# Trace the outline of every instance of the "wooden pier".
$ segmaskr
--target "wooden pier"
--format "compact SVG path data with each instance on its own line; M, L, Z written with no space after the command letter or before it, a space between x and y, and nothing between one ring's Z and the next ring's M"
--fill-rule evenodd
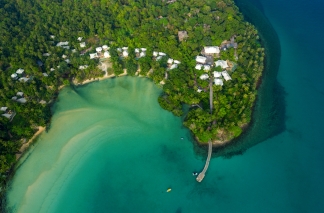
M205 174L208 168L211 157L212 151L212 143L210 140L208 143L208 157L207 157L205 165L203 171L197 176L196 180L199 182L201 182L205 176Z

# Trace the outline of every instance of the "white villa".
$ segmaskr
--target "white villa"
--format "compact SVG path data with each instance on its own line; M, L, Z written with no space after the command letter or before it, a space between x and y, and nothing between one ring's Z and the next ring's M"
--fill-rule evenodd
M161 56L166 56L166 53L161 52L157 53Z
M213 74L215 78L218 78L222 76L221 72L214 71Z
M182 63L181 62L177 60L173 60L175 61L172 63L178 64Z
M174 60L171 58L170 57L167 61L168 64L172 64Z
M139 58L147 56L146 55L146 53L145 52L141 52Z
M103 45L102 48L104 50L108 50L110 48L106 45Z
M218 85L223 86L223 80L218 78L215 78L214 81L215 85Z
M8 107L2 107L1 106L0 111L5 111L3 112L7 111Z
M90 59L93 59L98 57L97 53L90 53Z
M209 71L211 69L210 65L204 65L204 71Z
M50 56L50 53L44 53L43 56L47 56L46 57Z
M107 51L105 51L104 54L104 58L110 58L111 57L109 52Z
M44 77L48 77L48 74L46 73L42 73Z
M79 69L83 70L87 68L89 66L87 65L82 65L78 67L80 68Z
M201 70L202 66L201 64L197 64L195 67L195 69L200 70Z
M11 78L16 79L17 78L17 74L16 73L12 73L14 74L11 74Z
M80 42L80 47L83 48L87 45L85 44L87 43L83 42L81 44Z
M209 78L208 74L204 74L200 76L200 78L201 80L205 80Z
M207 58L203 56L197 56L196 58L196 62L201 64L205 64L206 62L206 60Z
M226 81L231 80L232 80L230 76L227 72L228 71L224 71L223 70L222 75Z
M206 55L211 54L216 54L220 53L220 48L217 46L205 46L203 51Z
M96 50L99 54L102 50L102 47L97 47Z
M15 72L18 74L22 74L24 71L25 70L20 68Z
M58 42L56 46L61 47L62 46L66 46L70 43L67 41L63 42L59 42L59 44Z
M201 89L197 89L198 94L199 93L203 91Z
M17 99L17 102L22 103L26 103L28 101L24 98L19 98L21 99Z
M23 96L24 93L22 92L17 92L16 96Z
M67 57L64 53L62 56L63 59L67 58Z
M178 67L178 64L173 64L170 68L170 70L174 69Z
M18 79L20 80L18 81L22 82L26 82L30 79L26 77L22 77Z
M82 41L83 37L78 37L77 39L78 41Z
M128 53L127 49L122 52L123 57L128 57Z
M158 56L158 52L154 51L153 54L154 57L157 57Z
M55 71L55 69L54 68L50 68L50 71Z
M215 66L218 67L219 66L223 69L228 68L229 67L227 63L228 62L223 60L219 60L215 62Z

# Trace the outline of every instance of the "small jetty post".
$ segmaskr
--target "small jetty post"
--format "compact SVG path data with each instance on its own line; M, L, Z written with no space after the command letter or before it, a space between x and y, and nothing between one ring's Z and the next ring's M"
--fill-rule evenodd
M196 179L199 182L201 182L205 176L205 174L208 168L211 157L212 149L212 143L210 140L208 143L208 157L207 157L205 165L203 171L200 173L199 174Z

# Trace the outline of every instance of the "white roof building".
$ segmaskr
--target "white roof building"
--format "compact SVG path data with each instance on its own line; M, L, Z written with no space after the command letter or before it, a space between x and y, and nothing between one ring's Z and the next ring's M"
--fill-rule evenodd
M176 64L180 64L181 62L177 60L174 60L175 65Z
M46 57L50 56L50 53L44 53L43 56L47 56Z
M23 96L24 93L22 92L17 92L16 96Z
M11 118L12 114L4 113L6 114L3 114L1 115L9 119Z
M146 51L148 49L144 48L141 48L142 51Z
M158 56L158 52L154 51L153 54L154 57Z
M17 102L22 103L26 103L28 101L24 98L19 98L21 99L17 99Z
M44 100L39 101L40 104L46 104L46 101Z
M102 51L102 47L97 47L96 50L98 53Z
M11 78L17 78L17 74L16 73L12 73L14 74L11 74Z
M205 64L206 63L206 59L208 58L201 56L197 56L196 59L197 64L198 63Z
M174 60L171 58L170 57L167 61L168 64L172 64Z
M70 46L62 46L62 48L69 49L70 49Z
M166 56L166 53L161 52L157 53L161 56Z
M48 74L46 73L42 73L44 77L48 77Z
M25 70L20 68L15 72L18 74L22 74L24 71Z
M199 93L203 91L201 89L197 89L198 94Z
M200 78L201 80L205 80L209 78L208 74L204 74L200 76Z
M72 49L72 53L75 53L76 51L76 49Z
M218 85L223 86L223 80L218 78L215 78L214 81L215 85Z
M215 54L220 53L220 50L218 46L208 46L204 47L204 52L207 54Z
M123 50L121 48L117 48L117 51L121 52Z
M128 47L122 47L122 50L126 51L127 49L128 51Z
M9 107L1 107L0 110L5 112L8 108Z
M162 59L162 56L158 56L156 59L156 61L158 61Z
M55 69L54 68L50 68L50 71L54 71Z
M90 53L90 59L93 59L98 57L97 53Z
M230 76L227 72L228 71L224 71L223 70L222 75L226 81L231 80L232 80Z
M63 42L61 42L57 43L56 47L57 46L61 47L59 46L65 46L69 44L69 42L67 41Z
M108 50L110 48L106 45L103 45L102 48L104 50Z
M173 64L170 68L170 70L174 69L178 67L178 64Z
M110 58L111 57L109 52L107 51L105 51L104 54L104 58Z
M14 96L10 99L15 100L17 100L17 98L18 97Z
M50 38L53 39L56 37L54 35L50 35Z
M82 41L83 37L78 37L77 39L78 41Z
M67 57L64 53L62 56L63 59L67 58Z
M228 62L223 60L219 60L215 62L216 67L220 66L223 70L224 69L228 67L229 67L227 63Z
M146 53L145 52L141 52L139 57L142 58L140 57L145 57L146 55Z
M80 47L83 48L87 45L85 44L87 43L83 42L81 44L80 42Z
M22 77L18 79L20 80L18 81L22 82L26 82L30 79L26 77Z
M128 57L128 51L126 50L125 49L122 53L123 57Z
M209 71L211 68L209 65L204 65L204 71Z
M214 71L213 74L215 78L218 78L222 76L221 72Z
M135 53L139 53L140 52L139 48L135 48Z
M201 70L202 66L201 64L197 64L195 67L195 69L200 70Z
M70 59L66 59L65 62L69 64L70 63Z

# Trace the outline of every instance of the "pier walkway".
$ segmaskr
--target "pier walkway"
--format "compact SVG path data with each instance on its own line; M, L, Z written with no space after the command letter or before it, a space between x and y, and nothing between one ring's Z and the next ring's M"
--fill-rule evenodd
M208 157L207 157L205 165L203 171L197 176L196 180L199 182L201 182L205 176L205 174L208 168L211 157L212 149L212 143L210 140L208 143Z

